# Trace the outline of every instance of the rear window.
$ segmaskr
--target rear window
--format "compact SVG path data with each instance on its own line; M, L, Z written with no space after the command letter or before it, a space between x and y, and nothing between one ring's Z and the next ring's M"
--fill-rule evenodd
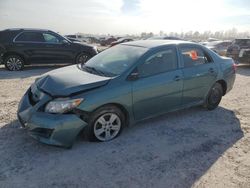
M250 46L250 39L236 39L234 43L239 45L240 46Z
M44 38L41 33L37 32L24 32L20 34L15 40L17 42L44 42Z
M219 47L229 47L227 46L231 45L232 42L217 42L219 43L214 43L215 45L213 46ZM213 44L213 42L211 43ZM212 45L210 45L212 46L214 45Z

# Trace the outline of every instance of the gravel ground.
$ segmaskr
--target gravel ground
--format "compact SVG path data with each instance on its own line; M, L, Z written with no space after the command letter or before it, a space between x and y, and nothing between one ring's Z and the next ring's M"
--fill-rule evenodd
M106 143L92 143L78 138L73 148L69 150L45 145L38 142L29 137L25 130L21 129L16 117L16 112L18 103L23 94L36 77L56 67L32 67L20 72L9 72L4 70L3 66L0 66L0 187L105 187L109 188L116 187L125 188L130 187L207 187L250 187L250 77L250 66L239 66L234 89L224 97L219 107L213 111L207 111L200 107L193 108L172 113L139 123L125 130L121 136L114 140Z

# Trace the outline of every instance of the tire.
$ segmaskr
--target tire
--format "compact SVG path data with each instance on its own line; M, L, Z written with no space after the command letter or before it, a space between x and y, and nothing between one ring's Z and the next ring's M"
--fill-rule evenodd
M218 107L219 104L222 98L223 94L223 90L221 84L217 83L215 83L210 90L206 99L205 107L209 110L213 110Z
M77 54L76 61L75 63L78 64L83 64L87 62L90 58L90 55L86 53L83 52L81 53L78 55Z
M7 56L4 60L4 64L6 69L10 71L19 71L23 69L24 67L24 62L23 58L19 57L21 56L15 55L11 55Z
M98 109L91 115L88 125L84 131L85 135L89 141L95 141L104 142L109 141L115 138L120 135L125 125L125 117L123 113L120 109L115 106L111 105L107 106L105 106Z

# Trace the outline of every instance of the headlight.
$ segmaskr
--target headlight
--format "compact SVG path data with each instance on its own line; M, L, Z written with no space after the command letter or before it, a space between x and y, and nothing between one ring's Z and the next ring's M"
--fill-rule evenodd
M80 103L84 100L81 98L77 99L57 99L52 101L47 104L45 108L45 112L52 113L65 113L75 108L80 105Z

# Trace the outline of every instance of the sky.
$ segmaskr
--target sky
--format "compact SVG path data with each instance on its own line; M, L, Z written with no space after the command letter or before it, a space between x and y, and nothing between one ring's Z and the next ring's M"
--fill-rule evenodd
M220 31L235 28L239 31L250 31L250 0L0 0L0 30L8 28L38 28L49 29L64 34L74 34L78 32L96 34L139 34L142 32L150 32L159 33L160 31L169 32L178 32L197 31L202 32L207 30L216 31Z

